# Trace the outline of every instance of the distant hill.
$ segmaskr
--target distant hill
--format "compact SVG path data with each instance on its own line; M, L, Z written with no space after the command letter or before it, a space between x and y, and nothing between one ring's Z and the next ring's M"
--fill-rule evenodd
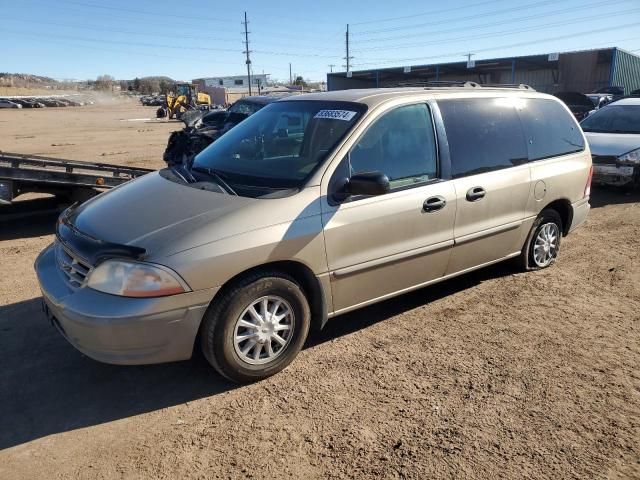
M43 76L21 73L14 73L0 72L0 86L15 87L56 87L60 82L52 78Z

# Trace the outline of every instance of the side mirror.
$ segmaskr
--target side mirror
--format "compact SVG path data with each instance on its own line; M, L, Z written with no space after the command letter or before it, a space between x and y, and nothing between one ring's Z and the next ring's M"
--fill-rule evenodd
M372 172L364 172L353 175L350 179L346 179L342 187L338 190L336 198L343 200L352 195L365 195L372 196L385 194L390 191L390 186L388 177L384 174L378 171Z

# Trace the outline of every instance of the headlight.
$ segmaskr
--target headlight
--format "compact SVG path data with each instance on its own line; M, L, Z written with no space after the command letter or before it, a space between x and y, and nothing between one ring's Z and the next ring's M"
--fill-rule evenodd
M110 294L128 297L155 297L172 295L187 292L189 288L184 281L179 278L177 274L163 266L120 260L107 260L96 267L89 275L87 286L95 290Z
M629 152L625 154L618 157L618 161L622 163L631 163L640 164L640 148L637 149Z

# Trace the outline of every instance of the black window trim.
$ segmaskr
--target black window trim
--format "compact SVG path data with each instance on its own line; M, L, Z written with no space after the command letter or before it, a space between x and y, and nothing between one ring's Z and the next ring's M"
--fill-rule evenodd
M583 145L581 149L554 155L550 155L534 159L532 159L532 155L531 138L529 138L529 133L525 125L525 120L520 109L516 107L516 111L525 136L527 155L528 159L527 163L532 163L552 159L563 157L567 155L573 155L584 152L586 149L587 142L580 124L571 112L566 112L582 134L583 141ZM541 100L559 104L561 108L565 108L563 103L549 98L539 97L524 97L522 98L533 100Z
M387 197L388 195L407 190L426 186L448 180L448 178L442 178L440 160L442 151L440 145L440 132L436 122L438 120L442 126L442 120L439 110L437 112L437 119L434 110L435 101L427 100L422 100L396 106L386 110L375 118L355 140L346 155L348 155L353 147L369 130L377 121L385 115L399 108L417 105L425 105L431 120L435 144L436 164L436 177L425 181L392 189L386 194L373 196L365 195L355 195L339 200L334 197L336 192L334 188L328 193L327 198L329 205L334 206L366 199ZM347 156L345 156L340 160L329 181L328 185L336 186L335 178Z

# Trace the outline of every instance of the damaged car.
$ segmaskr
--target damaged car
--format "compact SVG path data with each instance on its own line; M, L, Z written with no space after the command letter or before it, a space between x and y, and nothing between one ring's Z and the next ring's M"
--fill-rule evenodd
M187 164L199 153L225 133L235 126L267 105L283 98L289 95L266 95L260 96L246 97L236 102L227 110L217 110L208 112L194 111L186 112L181 119L185 124L185 128L170 135L166 149L163 156L165 162L172 166L183 163Z
M593 164L593 183L620 187L635 188L640 187L640 98L626 98L617 101L599 110L582 121L581 125L591 149Z
M580 121L587 117L594 108L597 108L589 97L579 92L569 91L565 92L558 92L553 95L558 98L567 105L577 120Z

